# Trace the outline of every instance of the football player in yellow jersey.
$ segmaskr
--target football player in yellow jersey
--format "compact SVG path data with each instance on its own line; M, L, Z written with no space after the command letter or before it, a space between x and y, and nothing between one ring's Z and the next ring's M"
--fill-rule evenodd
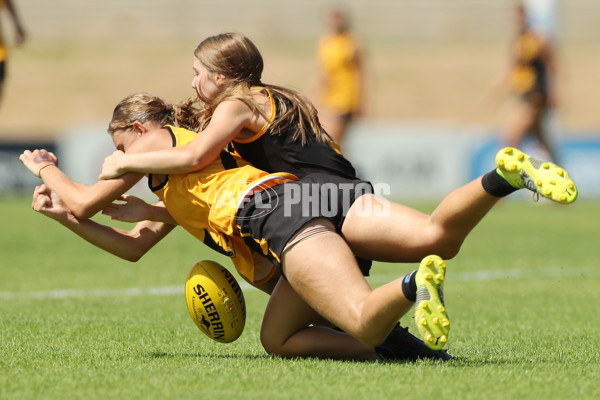
M553 164L539 162L510 147L497 155L497 168L448 194L430 216L371 194L369 182L321 174L310 174L298 180L286 173L268 174L249 165L237 166L224 156L197 172L181 175L149 175L149 182L175 220L206 243L206 230L214 230L213 241L223 250L243 239L249 248L273 262L285 279L280 278L272 292L261 330L261 341L267 352L284 356L371 359L401 354L404 347L388 340L399 319L416 303L415 314L422 337L431 349L438 351L446 345L450 325L443 301L445 262L438 256L426 255L434 252L450 258L456 255L467 235L501 198L521 188L527 188L558 202L568 204L577 198L576 187L564 170ZM41 187L34 198L34 208L47 212L83 238L110 252L136 257L144 253L173 228L173 222L167 218L155 223L145 221L131 233L104 227L85 219L105 208L143 176L137 172L87 186L73 182L60 171L52 154L37 150L24 152L19 159L53 191ZM127 98L116 107L109 129L116 147L125 152L151 151L185 144L196 135L183 129L164 127L174 119L174 108L150 95L135 95ZM363 276L354 254L371 259L392 262L412 262L424 258L417 270L373 290ZM248 255L241 264L234 259L244 251L241 244L232 256L240 273L256 284L256 266ZM314 325L321 316L349 334ZM69 211L52 211L59 197ZM222 193L229 194L232 201L220 202ZM226 243L219 240L221 234L230 240ZM430 358L444 358L437 353Z
M16 44L19 46L25 42L26 38L26 34L23 26L17 12L12 0L0 0L0 9L6 8L14 24L16 35ZM3 88L6 75L8 52L2 33L2 28L0 25L0 101L2 100Z
M138 259L177 224L183 227L214 250L231 257L241 275L251 283L259 286L269 280L275 271L270 264L267 270L256 270L251 253L241 238L231 234L235 223L227 216L236 210L237 203L232 204L227 197L220 202L220 208L214 212L219 199L208 197L211 186L227 183L231 193L238 194L249 188L255 180L260 180L262 184L269 184L268 179L271 175L255 169L238 157L224 152L219 158L197 174L173 175L168 180L166 175L153 174L148 177L149 187L157 194L163 205L168 204L170 213L163 213L159 224L143 222L134 232L143 236L143 240L135 239L136 246L126 245L115 250L123 259ZM116 147L130 152L155 150L170 147L174 144L182 145L193 139L197 133L185 129L167 125L174 122L175 108L152 95L141 93L126 97L116 108L109 129ZM32 172L42 177L47 186L53 188L74 217L84 220L104 209L141 179L144 174L132 173L117 179L100 181L91 186L81 185L70 180L56 165L51 154L36 152L25 152L21 157ZM46 163L37 167L24 161L45 156ZM296 179L292 174L278 174L272 178L281 179ZM208 204L208 207L192 207L189 198L195 199L196 204ZM185 199L188 203L182 204L181 200ZM101 248L105 248L99 238ZM91 221L85 225L94 225Z
M493 82L487 94L490 98L505 89L510 89L518 98L516 107L507 124L505 144L514 147L520 146L527 135L531 135L540 147L544 157L556 161L555 151L549 142L544 119L546 112L557 105L558 90L557 73L557 63L554 49L551 40L529 27L527 17L527 10L523 4L516 4L514 10L514 19L516 30L509 53L509 59L506 67Z
M199 172L179 175L149 175L149 185L163 201L153 207L153 221L146 220L138 223L129 232L96 223L88 218L97 212L111 207L111 202L119 199L127 201L128 205L135 205L137 199L121 195L141 178L141 174L129 173L115 179L100 181L91 186L80 184L69 179L58 167L54 155L42 150L24 152L19 158L33 173L43 179L44 184L34 190L33 208L58 221L84 239L106 251L131 261L136 261L174 228L177 223L215 250L230 256L241 275L253 285L268 293L274 293L275 283L279 288L272 304L286 303L289 314L302 319L308 330L297 337L301 344L292 339L284 351L275 345L281 336L296 333L277 327L279 318L286 318L273 309L262 330L263 345L271 353L293 357L298 356L376 360L380 358L414 360L420 358L447 359L451 358L445 350L433 350L396 324L388 337L376 346L366 345L349 335L323 326L323 318L298 296L293 289L280 280L281 272L260 252L253 252L245 244L239 232L232 230L239 201L254 195L254 191L263 191L280 182L296 178L288 174L270 174L253 168L237 156L224 152L219 158ZM149 151L187 143L197 133L183 129L164 125L175 121L176 108L151 95L138 94L127 97L115 109L109 131L117 148L128 152ZM232 196L233 202L225 196L223 202L209 189L219 186L225 187ZM352 254L350 268L357 273L360 282L365 282ZM313 232L333 234L328 231L313 227ZM113 206L111 216L118 212L120 206ZM405 300L407 308L413 303ZM402 298L401 293L394 296Z
M343 138L352 120L362 114L364 101L364 58L357 40L350 30L348 13L340 8L332 8L327 15L327 24L328 32L319 40L317 53L318 69L316 85L318 99L316 102L322 124L327 132L337 143L342 144Z

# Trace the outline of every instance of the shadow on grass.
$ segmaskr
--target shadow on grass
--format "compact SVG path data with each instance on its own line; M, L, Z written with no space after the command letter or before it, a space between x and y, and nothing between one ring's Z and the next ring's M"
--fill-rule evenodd
M146 353L146 358L165 359L174 359L197 358L209 358L232 359L262 360L273 358L266 354L262 355L248 354L241 353L237 354L226 354L204 353L178 353L156 352Z
M157 352L151 352L146 354L146 358L161 359L177 359L200 358L211 358L233 360L240 359L260 361L268 360L279 361L297 361L303 359L299 357L295 358L287 358L265 354L260 355L243 353L235 354L196 353L179 353ZM400 360L394 361L350 360L322 359L325 362L355 363L374 364L378 363L387 365L390 364L403 364L422 363L451 365L456 363L463 364L468 364L469 360L460 359L446 361L436 360ZM307 360L319 361L319 358L303 358Z

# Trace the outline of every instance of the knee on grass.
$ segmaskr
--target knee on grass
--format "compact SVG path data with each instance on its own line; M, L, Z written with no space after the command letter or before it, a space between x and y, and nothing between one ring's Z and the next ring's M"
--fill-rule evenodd
M290 358L295 357L300 355L299 352L292 348L291 347L288 342L288 338L284 340L280 338L274 338L264 334L261 331L260 340L262 345L266 353L272 356L277 356L286 358Z
M272 356L277 356L285 358L290 358L308 355L306 348L300 348L305 341L301 340L299 342L291 341L290 340L293 335L291 335L285 338L280 335L270 335L264 331L261 331L260 338L262 346L267 353ZM372 329L363 329L358 331L348 332L348 333L363 344L369 347L374 347L379 345L384 342L389 332L380 332L374 334ZM315 355L310 352L309 350L310 355ZM325 328L329 329L333 328Z

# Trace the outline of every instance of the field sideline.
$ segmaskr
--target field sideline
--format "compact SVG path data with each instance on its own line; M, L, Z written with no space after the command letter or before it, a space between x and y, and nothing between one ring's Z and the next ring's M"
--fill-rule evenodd
M449 262L445 297L453 324L448 349L460 359L449 363L424 362L391 364L304 360L284 360L267 356L260 346L258 334L267 296L243 285L249 312L245 331L239 340L226 346L209 340L198 331L187 314L181 287L189 269L199 259L212 259L232 268L228 260L209 251L179 228L135 265L112 257L73 236L58 224L31 211L27 197L0 198L4 226L0 238L0 399L53 398L70 399L87 398L196 398L383 399L398 398L516 399L533 398L556 399L591 399L600 397L596 370L600 356L600 316L596 308L600 304L597 223L600 217L599 203L579 202L567 207L527 201L507 201L497 206L467 240L460 255ZM412 269L415 265L375 264L370 281L375 287ZM401 321L416 333L410 314ZM429 211L433 208L427 204L416 204L417 209Z

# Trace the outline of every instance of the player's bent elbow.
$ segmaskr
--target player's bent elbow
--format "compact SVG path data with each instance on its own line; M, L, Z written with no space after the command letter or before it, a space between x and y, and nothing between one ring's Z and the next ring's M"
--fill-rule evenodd
M217 159L222 149L213 149L205 150L195 149L190 146L185 146L187 151L180 156L184 159L182 162L194 171L197 171L205 167L213 161Z
M176 168L177 172L189 172L194 171L202 167L203 154L200 154L189 146L184 146L177 149L181 151L177 155L177 160L178 168Z
M76 199L69 201L66 205L71 211L74 216L79 219L88 219L92 217L99 211L100 211L96 205L89 201L86 201L86 199Z
M84 205L80 204L72 207L69 207L71 211L72 214L77 218L81 220L82 219L88 219L95 215L96 211Z
M149 251L153 244L141 243L137 242L134 238L134 241L129 243L125 245L124 251L125 253L125 257L121 257L128 261L133 262L137 262Z
M126 257L125 260L129 261L133 263L134 263L140 260L142 256L140 255L131 255L133 256Z
M134 263L138 261L142 258L145 253L145 251L139 251L136 249L128 249L116 255L123 259Z
M188 163L193 169L195 171L199 170L206 166L206 161L205 163L206 158L205 156L199 155L191 154L188 159L187 161Z

